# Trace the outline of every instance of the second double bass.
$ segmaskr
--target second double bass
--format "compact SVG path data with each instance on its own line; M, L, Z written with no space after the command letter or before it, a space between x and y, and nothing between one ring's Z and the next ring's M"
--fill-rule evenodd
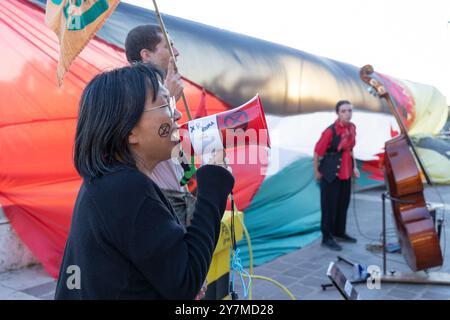
M360 77L366 83L381 97L385 99L399 126L401 131L399 135L385 143L385 156L384 160L386 180L390 195L395 199L391 203L400 244L405 259L413 271L418 271L442 265L443 260L438 238L431 216L427 208L424 196L424 190L420 173L419 165L428 183L432 184L419 158L401 118L398 113L395 103L381 82L374 77L373 66L367 65L360 69Z

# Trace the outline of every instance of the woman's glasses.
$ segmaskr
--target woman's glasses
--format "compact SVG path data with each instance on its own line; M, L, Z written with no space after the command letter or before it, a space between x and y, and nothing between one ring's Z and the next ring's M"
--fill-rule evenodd
M144 109L144 113L146 111L150 111L162 108L168 107L170 114L170 118L174 118L176 108L176 104L175 97L173 96L169 98L169 102L165 104L158 106Z

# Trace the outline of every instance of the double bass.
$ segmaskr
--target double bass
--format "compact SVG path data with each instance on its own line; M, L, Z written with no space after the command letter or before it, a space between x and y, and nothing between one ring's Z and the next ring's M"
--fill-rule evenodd
M360 78L371 87L372 92L384 99L395 118L401 131L399 135L385 143L385 154L384 158L385 176L389 193L392 199L392 209L403 257L414 272L442 265L443 261L442 253L433 220L427 208L424 196L424 190L419 166L428 184L433 185L419 157L409 136L408 131L399 114L395 102L390 96L388 91L376 77L372 66L366 65L360 69Z

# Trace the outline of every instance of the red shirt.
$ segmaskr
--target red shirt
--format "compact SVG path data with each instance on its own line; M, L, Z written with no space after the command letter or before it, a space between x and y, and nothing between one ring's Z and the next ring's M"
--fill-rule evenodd
M341 163L338 173L338 178L342 180L346 180L351 178L353 170L352 164L353 160L351 153L354 146L354 143L350 145L343 148L342 154ZM331 145L332 138L333 134L331 128L327 128L322 134L319 140L315 146L315 153L317 153L319 157L323 157L327 150ZM335 125L337 135L340 136L346 131L345 127L337 120L334 125ZM356 129L355 125L352 123L348 124L352 126Z

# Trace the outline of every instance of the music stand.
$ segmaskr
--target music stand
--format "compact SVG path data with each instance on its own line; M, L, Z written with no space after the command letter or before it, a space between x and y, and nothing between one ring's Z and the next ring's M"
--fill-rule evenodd
M367 277L364 277L363 279L360 268L363 266L350 261L340 256L337 256L337 262L341 262L341 261L351 266L354 270L355 273L355 268L358 268L359 273L358 277L349 282L352 284L357 284L366 283L367 279ZM321 284L322 290L324 290L325 291L328 287L332 287L335 286L331 283L328 283L326 284Z
M333 284L338 290L345 300L361 300L359 294L351 283L337 266L335 262L331 262L327 271L327 275Z

